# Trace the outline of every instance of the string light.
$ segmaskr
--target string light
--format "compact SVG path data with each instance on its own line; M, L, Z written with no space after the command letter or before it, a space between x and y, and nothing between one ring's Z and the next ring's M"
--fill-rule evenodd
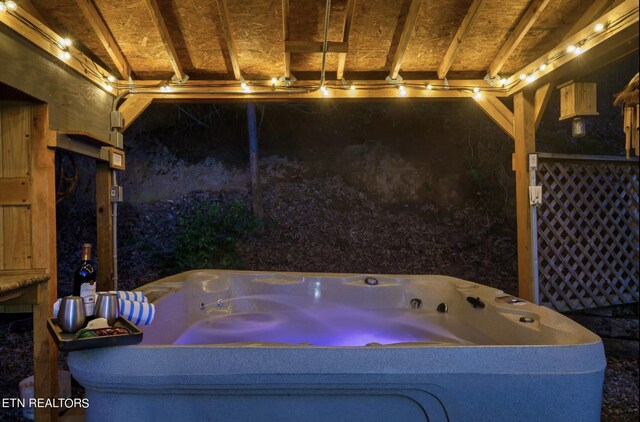
M160 91L163 92L172 92L173 90L170 86L166 85L164 85L160 87Z
M529 83L534 81L535 79L533 75L528 75L525 79L526 82Z
M6 8L12 11L16 11L17 9L17 4L13 1L9 0L4 3L6 6Z
M67 38L62 38L61 41L61 45L64 47L69 47L73 44L72 43L71 39Z
M478 88L478 92L477 90L476 92L474 88L475 95L474 93L474 98L477 99L478 99L482 98L482 94Z
M598 33L603 31L605 28L604 24L600 23L597 23L594 27L594 31Z
M354 92L352 91L356 91L356 86L354 84L349 84L351 85L349 87L350 91Z
M523 73L519 75L519 79L521 80L525 80L527 76L527 75Z
M433 87L431 83L429 83L426 85L426 89L428 90L432 90L433 88Z
M583 51L583 49L579 46L575 48L574 52L576 55L580 55Z
M473 92L477 94L478 93L480 92L480 88L476 87L474 87L473 90Z
M4 12L7 8L5 4L1 2L0 3L0 12Z
M113 91L113 87L112 86L108 84L104 84L104 89L109 92L112 92Z
M406 97L407 92L404 86L400 85L398 88L399 92L399 95L404 97L405 95Z
M570 45L566 48L566 52L568 53L572 53L576 51L576 46L574 45Z
M507 85L508 81L506 78L502 78L501 80L500 78L500 85L503 87Z
M539 69L540 71L544 71L547 67L547 65L548 64L544 63L540 65Z
M329 96L329 92L328 88L324 85L322 85L320 89L322 93L323 96L327 97Z
M114 80L116 80L114 76L110 75L108 75L107 78L108 82L112 83L116 81Z
M65 61L69 60L71 57L71 56L70 52L66 51L62 51L59 55L59 58Z
M274 88L277 85L278 81L278 79L274 77L272 77L271 80L271 84Z

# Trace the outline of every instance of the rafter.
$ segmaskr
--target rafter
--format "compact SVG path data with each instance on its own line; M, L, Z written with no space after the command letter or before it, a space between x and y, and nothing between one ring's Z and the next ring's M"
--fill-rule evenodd
M419 11L422 4L422 0L412 0L410 7L405 20L400 38L391 66L390 75L392 79L396 79L398 75L402 62L407 47L416 22Z
M101 15L92 0L76 0L78 6L98 37L104 48L116 67L119 75L123 80L129 78L130 67L127 61Z
M464 40L473 22L478 17L478 12L483 4L485 3L485 0L474 0L467 12L467 13L456 33L438 69L438 76L441 80L445 78L456 56L458 48Z
M613 4L613 0L596 0L583 14L562 39L565 40L594 21L599 17Z
M512 95L531 85L518 80L520 74L532 74L537 81L543 78L543 82L533 82L536 84L549 82L550 74L558 72L578 57L583 62L595 56L608 56L608 53L615 53L616 57L607 57L612 60L618 58L619 47L628 52L638 48L637 40L638 36L637 26L639 19L638 4L636 0L624 0L618 6L601 16L602 23L616 22L616 24L609 26L603 31L594 36L594 29L589 25L557 45L546 53L522 68L507 79L507 85L512 87L507 94ZM572 54L563 54L569 45L574 45L587 39L587 36L591 38L581 46L583 53L579 56ZM541 64L548 64L544 70L540 70ZM592 54L591 50L596 50Z
M283 30L283 43L287 43L289 36L289 24L288 20L289 12L289 0L282 0L282 8ZM291 75L290 69L291 53L286 51L285 50L284 57L285 65L284 74L285 79L289 79Z
M237 52L234 39L231 30L228 8L226 0L217 0L217 3L222 25L230 61L232 65L234 76L236 80L240 80L242 77L237 57Z
M500 71L508 59L518 46L524 37L547 6L550 0L533 0L511 34L498 53L489 67L488 73L491 78L495 77Z
M186 75L180 62L173 42L167 28L156 0L145 0L152 20L158 31L170 61L176 77L179 80L184 80Z
M345 18L343 26L343 42L348 43L350 34L351 26L355 9L355 4L356 0L348 0L346 5ZM341 80L344 76L344 70L346 59L347 52L339 54L337 71L336 74L336 79Z

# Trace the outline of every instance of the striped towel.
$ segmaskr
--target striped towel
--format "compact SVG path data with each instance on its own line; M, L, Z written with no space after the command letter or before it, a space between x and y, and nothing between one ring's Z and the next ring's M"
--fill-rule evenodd
M155 315L155 308L153 304L146 302L119 299L120 309L120 316L126 319L134 325L149 325L152 321Z
M142 302L148 302L148 301L143 292L137 291L110 291L107 293L116 293L119 299L124 300Z

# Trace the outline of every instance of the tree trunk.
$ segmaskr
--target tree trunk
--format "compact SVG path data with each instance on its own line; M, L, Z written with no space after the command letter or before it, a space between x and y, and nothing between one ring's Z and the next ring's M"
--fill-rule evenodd
M247 119L249 139L250 162L251 178L252 205L254 218L255 217L262 220L264 215L263 208L258 161L258 138L255 105L254 103L247 103Z

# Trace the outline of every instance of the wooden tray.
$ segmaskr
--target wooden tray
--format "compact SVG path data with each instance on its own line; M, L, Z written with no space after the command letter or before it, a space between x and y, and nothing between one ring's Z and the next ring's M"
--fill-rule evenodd
M143 333L134 325L120 316L115 322L113 326L127 329L130 334L126 335L116 335L75 339L75 333L67 333L62 331L55 318L48 319L48 329L54 340L59 350L66 352L97 348L138 344L142 341Z

